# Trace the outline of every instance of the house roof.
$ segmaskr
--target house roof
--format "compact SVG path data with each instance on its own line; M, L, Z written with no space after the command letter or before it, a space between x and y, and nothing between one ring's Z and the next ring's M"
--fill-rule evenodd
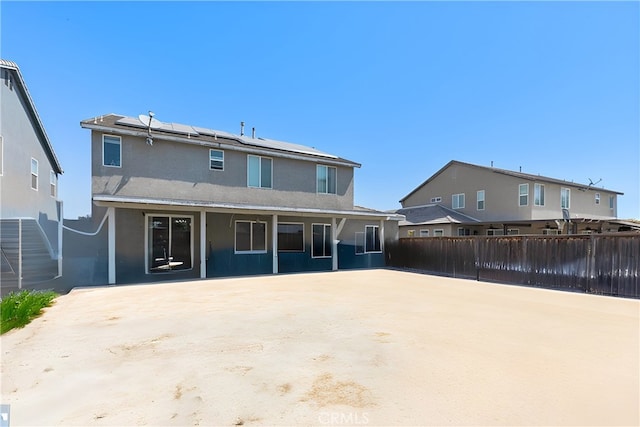
M27 113L29 114L35 125L35 130L40 140L44 150L54 170L58 174L63 174L63 171L59 161L55 153L38 114L33 101L28 90L24 79L17 64L11 61L3 59L0 59L0 68L8 70L15 77L13 82L15 86L26 101L26 105Z
M403 208L395 211L397 214L404 215L406 219L399 222L399 226L412 225L429 225L453 223L469 223L478 222L478 220L446 207L439 204L430 204L426 205Z
M271 153L276 152L317 159L327 163L338 164L353 167L360 167L360 164L307 146L265 138L233 134L228 132L196 126L174 123L164 123L152 118L150 129L154 138L169 139L190 144L209 145L213 147L220 147L223 141L231 145L226 148L237 149L245 148L251 150L267 150ZM138 118L129 117L111 113L106 115L83 120L80 125L84 128L99 130L110 130L140 136L146 135L150 125L144 123L149 117L145 116ZM146 118L143 123L142 118Z
M469 163L461 162L456 160L452 160L400 200L400 204L424 186L433 180L444 171L453 165L462 165L490 171L496 173L538 182L545 182L563 185L568 187L572 187L584 190L590 188L617 194L622 195L623 193L618 191L610 190L600 187L596 187L590 184L582 184L545 176L507 170L498 168L482 166Z
M403 216L395 213L383 212L357 206L352 210L342 210L307 208L299 208L276 206L264 206L244 204L171 199L161 198L151 198L109 195L93 195L93 202L101 206L144 207L149 208L158 206L166 209L170 207L183 209L187 208L217 212L244 213L272 214L321 217L347 217L351 218L401 221Z

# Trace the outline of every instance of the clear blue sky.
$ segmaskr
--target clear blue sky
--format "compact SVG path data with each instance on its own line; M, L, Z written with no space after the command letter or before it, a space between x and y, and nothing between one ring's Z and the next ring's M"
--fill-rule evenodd
M59 188L67 219L91 213L89 131L79 128L80 120L112 112L136 117L152 109L160 121L190 124L238 133L240 120L260 136L312 146L363 164L355 176L355 203L384 210L400 207L398 201L452 159L532 173L583 183L602 179L598 186L625 193L618 199L619 218L640 218L640 2L626 2L102 2L1 2L0 55L18 63L48 134L65 171Z

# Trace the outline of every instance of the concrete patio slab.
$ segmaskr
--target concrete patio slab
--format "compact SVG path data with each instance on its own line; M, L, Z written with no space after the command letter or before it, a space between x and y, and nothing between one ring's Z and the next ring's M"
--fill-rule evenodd
M27 327L1 336L2 402L11 406L11 425L74 425L93 426L172 425L640 425L640 301L493 284L388 270L372 270L240 278L75 290L57 299L55 304Z

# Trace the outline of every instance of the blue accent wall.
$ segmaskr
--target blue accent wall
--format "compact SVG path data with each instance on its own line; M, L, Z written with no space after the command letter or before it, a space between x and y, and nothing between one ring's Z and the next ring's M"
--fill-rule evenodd
M237 276L267 274L271 274L273 271L272 251L262 254L235 254L233 248L222 249L213 250L208 253L207 268L207 277L216 277Z
M371 253L355 255L355 246L351 244L346 244L340 243L338 246L338 269L357 269L380 268L385 267L385 259L383 253Z

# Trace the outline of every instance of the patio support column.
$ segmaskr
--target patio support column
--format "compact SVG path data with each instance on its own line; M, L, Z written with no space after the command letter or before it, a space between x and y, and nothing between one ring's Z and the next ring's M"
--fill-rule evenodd
M272 248L273 254L272 258L273 262L273 274L278 274L278 247L277 243L278 233L278 215L274 214L272 218Z
M206 277L206 216L206 212L204 209L200 211L200 278L205 279Z
M116 237L115 222L115 208L110 206L107 210L108 222L108 284L116 284L116 254L115 241Z
M385 222L382 218L380 221L379 231L380 247L381 252L385 253L384 252L384 234L385 236L384 223Z
M336 218L332 216L331 221L331 231L332 253L332 270L334 271L338 270L338 250L337 229Z

